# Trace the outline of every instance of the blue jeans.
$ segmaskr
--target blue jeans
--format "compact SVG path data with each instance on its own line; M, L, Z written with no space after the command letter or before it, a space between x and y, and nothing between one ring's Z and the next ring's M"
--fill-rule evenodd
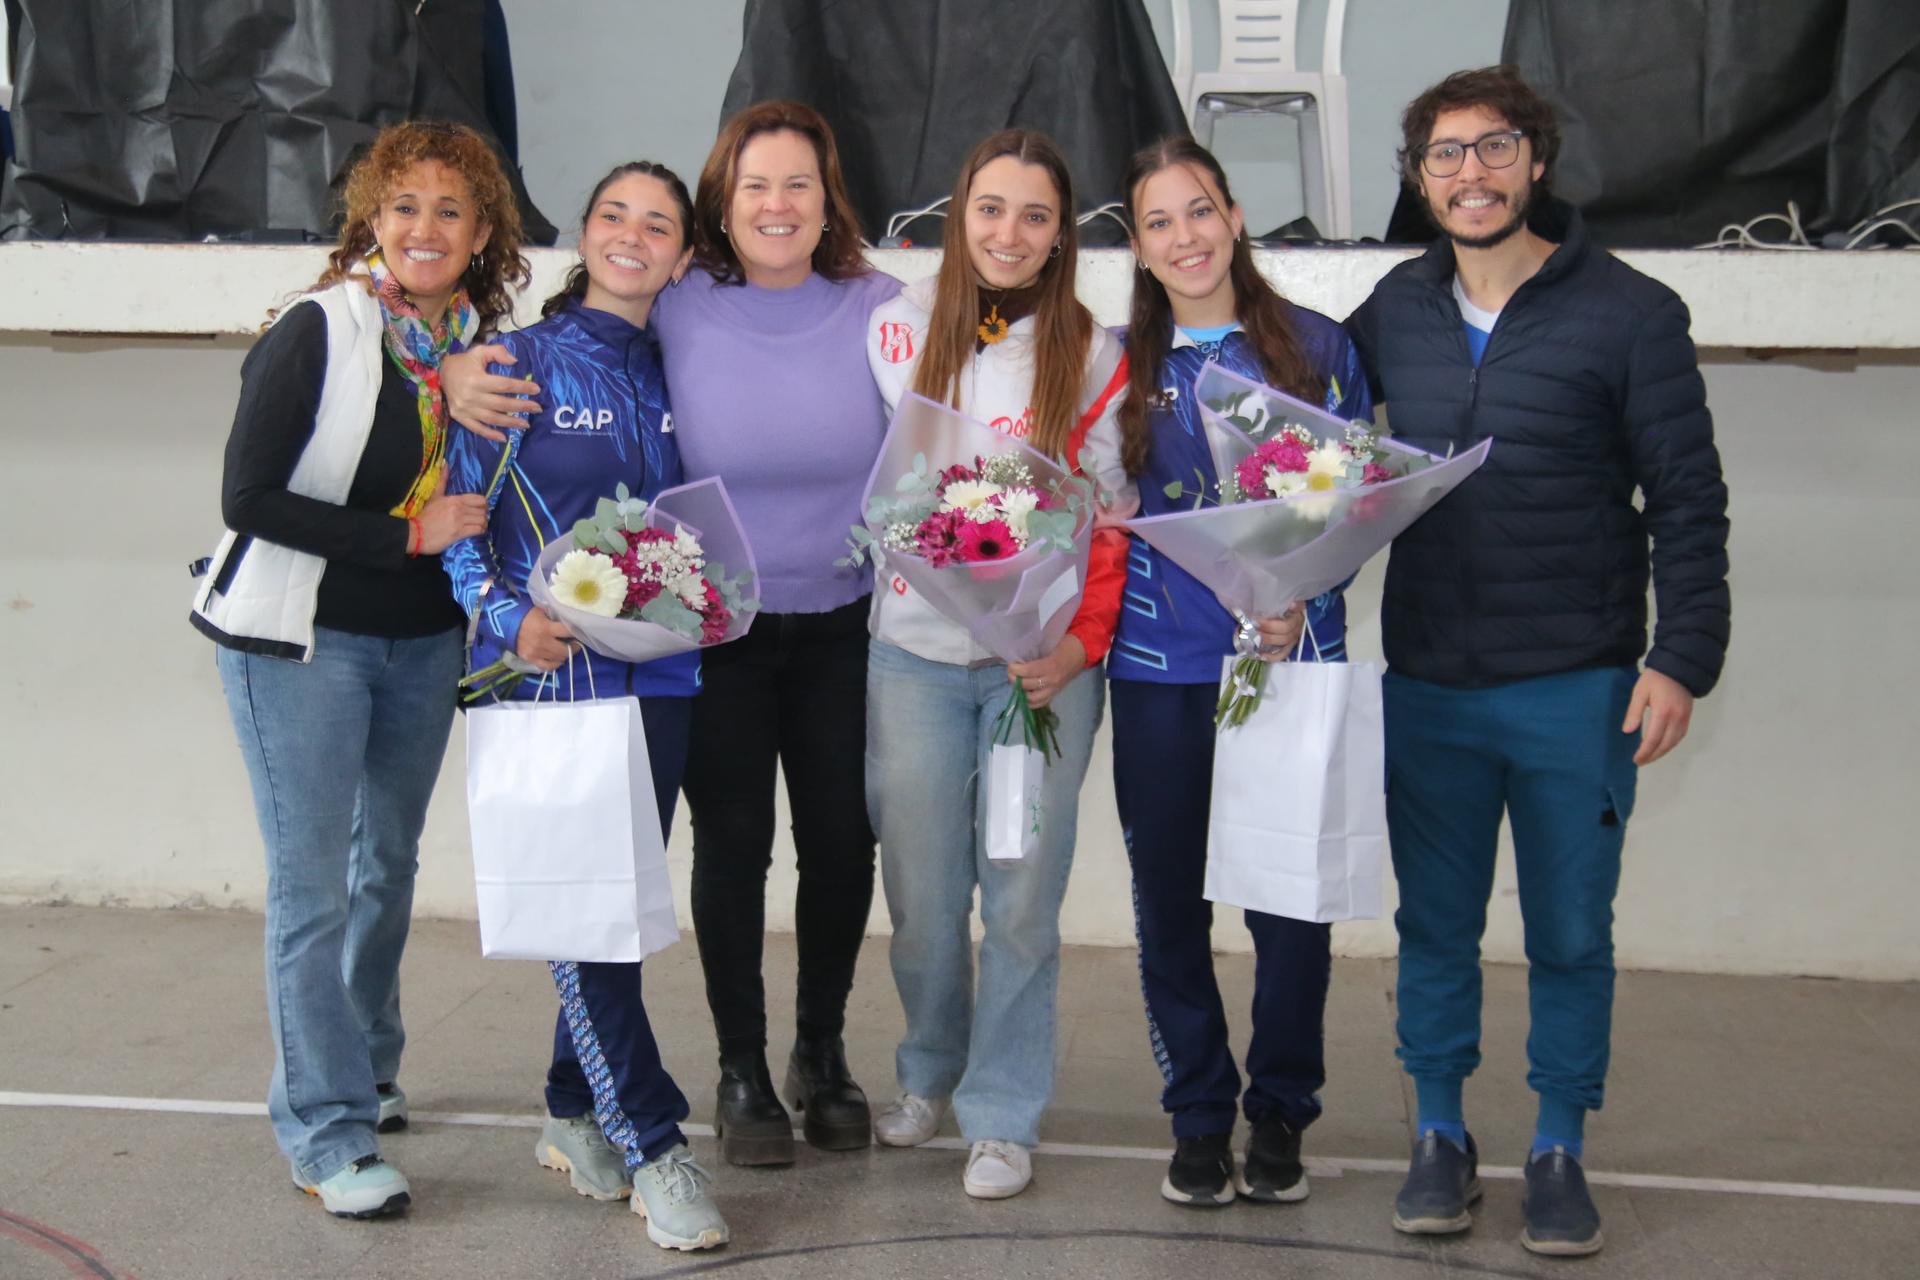
M267 859L266 990L276 1058L267 1103L277 1141L303 1184L322 1182L355 1159L376 1153L377 1085L395 1079L404 1043L397 974L409 927L419 838L448 737L464 658L457 629L422 638L388 639L317 628L311 662L305 664L220 648L216 662L250 778Z
M1388 673L1384 681L1389 833L1401 904L1394 918L1399 935L1398 1001L1399 1058L1418 1083L1453 1091L1480 1064L1481 950L1502 814L1511 822L1529 975L1528 1084L1546 1100L1583 1111L1599 1109L1608 1062L1614 973L1611 926L1625 830L1634 802L1638 737L1619 730L1637 673L1630 668L1581 670L1482 689L1448 688Z
M1080 790L1103 709L1104 679L1098 668L1082 672L1054 698L1062 755L1046 768L1040 848L1031 859L990 862L981 836L986 797L976 781L986 770L995 721L1010 691L1004 664L970 668L923 659L877 640L870 652L868 680L867 795L873 827L880 840L882 878L893 930L890 960L908 1025L895 1059L901 1089L931 1099L951 1098L961 1132L970 1140L1000 1139L1032 1146L1053 1085L1060 909L1071 867ZM976 886L984 929L975 989L970 925Z

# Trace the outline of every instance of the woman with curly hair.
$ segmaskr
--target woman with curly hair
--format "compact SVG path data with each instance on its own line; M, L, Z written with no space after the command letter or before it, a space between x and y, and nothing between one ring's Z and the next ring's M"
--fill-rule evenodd
M405 1099L394 1083L403 1044L397 972L409 925L419 835L449 733L463 655L462 618L437 553L486 527L485 497L444 493L446 414L437 376L440 358L490 330L509 310L508 287L526 282L520 219L508 182L487 143L465 127L411 121L382 130L348 178L341 240L313 288L279 313L247 356L222 479L223 539L200 571L191 622L218 644L217 665L250 777L267 856L266 987L275 1053L268 1112L297 1184L337 1216L366 1219L410 1204L408 1180L381 1158L376 1134L406 1125Z

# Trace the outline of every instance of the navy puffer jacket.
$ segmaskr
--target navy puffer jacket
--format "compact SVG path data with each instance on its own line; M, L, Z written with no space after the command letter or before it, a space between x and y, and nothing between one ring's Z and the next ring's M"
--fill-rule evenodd
M1729 634L1726 493L1685 306L1674 292L1590 244L1575 209L1547 201L1532 228L1559 247L1503 308L1478 368L1472 363L1453 291L1453 246L1443 238L1420 258L1395 266L1347 322L1395 438L1439 454L1495 439L1486 464L1393 543L1381 615L1388 665L1407 676L1449 686L1474 687L1598 666L1646 664L1704 696L1721 672ZM1649 538L1659 626L1651 653L1646 650Z

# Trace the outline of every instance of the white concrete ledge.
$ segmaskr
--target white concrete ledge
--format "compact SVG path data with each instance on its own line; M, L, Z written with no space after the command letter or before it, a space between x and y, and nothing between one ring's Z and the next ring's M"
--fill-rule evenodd
M324 247L48 242L0 243L0 332L107 334L248 334L260 328L267 310L306 287L324 266ZM1694 340L1702 347L1773 349L1920 349L1920 251L1636 250L1619 256L1680 292L1692 311ZM1369 247L1261 251L1261 267L1291 298L1341 319L1351 312L1392 265L1412 254L1411 250ZM1124 250L1084 250L1080 293L1104 324L1124 322L1134 263ZM537 300L554 290L574 255L568 250L533 250L534 280L516 313L523 322L537 314ZM937 250L890 250L870 254L878 267L907 281L929 274L939 259Z

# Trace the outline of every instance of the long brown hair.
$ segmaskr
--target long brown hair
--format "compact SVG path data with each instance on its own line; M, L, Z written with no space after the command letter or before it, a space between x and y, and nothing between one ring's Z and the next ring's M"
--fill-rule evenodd
M963 165L955 184L943 235L943 254L926 344L915 375L913 390L929 398L958 405L959 374L973 355L979 320L978 284L968 251L965 215L974 178L988 163L1005 156L1046 169L1058 195L1060 227L1056 251L1036 276L1035 338L1029 443L1045 454L1061 458L1076 422L1094 321L1075 293L1078 247L1074 200L1068 163L1056 144L1041 132L1015 128L996 133L976 145Z
M611 185L627 176L638 175L654 177L666 186L675 202L680 216L683 237L681 253L692 233L692 200L682 179L672 169L652 161L638 160L617 166L604 176L592 190L581 216L581 225L584 230L602 196ZM559 311L570 301L584 298L589 284L589 275L585 262L580 260L571 268L560 290L546 299L541 308L542 318L550 317Z
M1291 306L1258 271L1244 233L1233 242L1229 273L1236 318L1257 354L1264 378L1274 387L1316 404L1325 395L1326 381L1305 356L1294 332ZM1122 461L1129 475L1138 475L1145 469L1149 444L1149 413L1160 392L1158 384L1172 340L1174 325L1171 302L1164 285L1149 271L1136 271L1126 343L1130 387L1118 413L1122 439ZM1128 219L1138 236L1139 194L1144 180L1167 168L1181 164L1197 171L1204 188L1210 185L1221 217L1226 218L1235 204L1223 171L1215 156L1188 136L1174 136L1139 151L1131 160L1124 179Z
M793 100L768 100L743 108L723 125L699 177L694 204L695 262L721 283L744 283L745 270L724 228L735 185L740 154L749 141L764 134L789 131L809 139L815 152L825 195L826 228L811 257L813 272L835 282L855 277L872 270L862 254L862 235L857 213L848 194L834 136L826 120L811 107Z
M459 279L478 315L480 336L489 334L512 309L511 288L524 288L530 278L529 265L520 251L523 232L519 210L510 185L492 148L473 130L463 125L434 121L407 121L382 129L363 156L354 165L345 183L342 237L312 290L325 288L351 276L376 244L371 223L404 174L416 164L436 161L461 176L470 190L477 220L491 229L486 247L474 257Z

